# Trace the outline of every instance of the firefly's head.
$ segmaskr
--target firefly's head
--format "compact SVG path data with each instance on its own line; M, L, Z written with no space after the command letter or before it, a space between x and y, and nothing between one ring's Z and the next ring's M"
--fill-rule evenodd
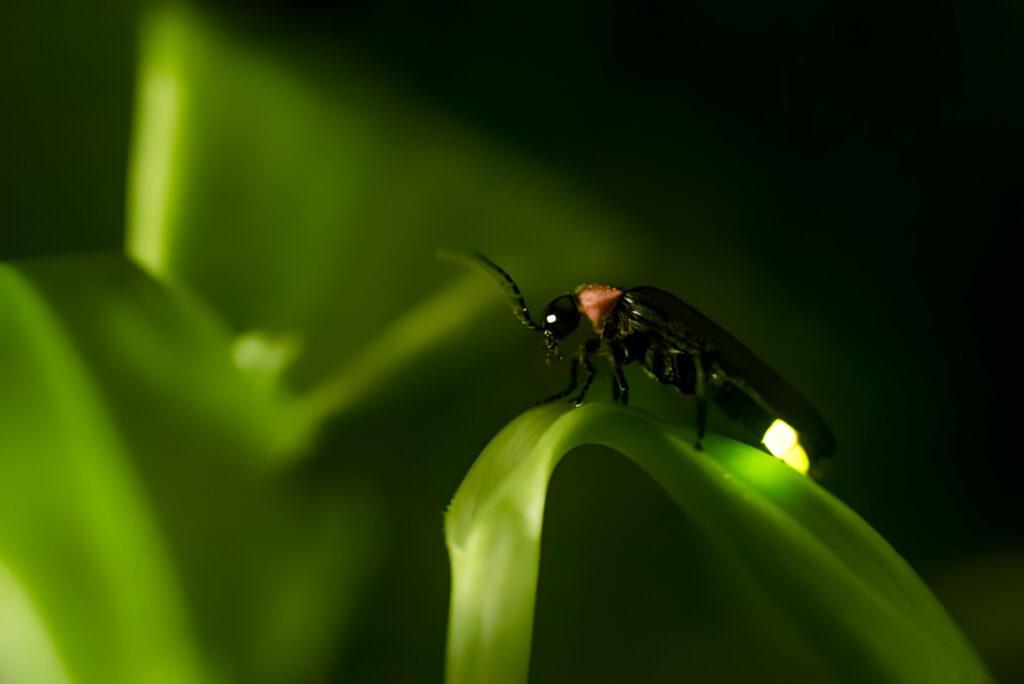
M580 319L580 311L577 298L573 295L563 295L551 301L544 310L541 319L540 327L545 339L549 361L553 358L560 358L558 346L558 341L572 333L578 326Z
M557 297L547 305L539 323L533 320L518 287L510 275L481 253L467 254L443 251L439 254L444 258L466 263L481 269L493 278L501 287L516 316L525 327L543 333L548 360L559 358L558 341L566 337L576 330L583 314L591 320L595 332L601 334L607 320L623 293L620 289L599 285L585 285L578 288L575 294L568 294Z

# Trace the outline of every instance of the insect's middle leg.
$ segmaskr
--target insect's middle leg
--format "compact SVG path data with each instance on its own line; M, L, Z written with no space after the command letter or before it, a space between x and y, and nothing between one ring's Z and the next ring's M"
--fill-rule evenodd
M613 363L614 369L614 374L612 382L612 387L613 401L618 401L624 406L628 405L629 393L629 386L620 363Z
M696 401L696 424L698 436L695 447L700 450L706 427L709 398L707 372L704 359L700 353L684 353L674 354L671 361L671 367L676 388L685 394L693 394Z
M619 402L624 406L628 405L629 393L629 386L623 371L622 366L627 360L623 347L620 345L610 344L611 354L609 360L613 370L612 387L612 396L613 402Z

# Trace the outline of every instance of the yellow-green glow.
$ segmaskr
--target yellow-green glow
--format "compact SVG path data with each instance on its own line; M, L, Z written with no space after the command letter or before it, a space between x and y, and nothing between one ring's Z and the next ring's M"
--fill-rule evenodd
M797 442L791 449L778 456L782 460L788 465L801 473L806 475L809 469L809 459L803 447Z
M794 447L797 443L798 438L795 430L787 423L780 419L776 419L766 431L762 441L770 452L775 456L780 457Z
M776 419L767 430L762 441L770 452L801 473L806 474L809 468L809 459L805 451L799 443L797 432L787 423L780 419Z

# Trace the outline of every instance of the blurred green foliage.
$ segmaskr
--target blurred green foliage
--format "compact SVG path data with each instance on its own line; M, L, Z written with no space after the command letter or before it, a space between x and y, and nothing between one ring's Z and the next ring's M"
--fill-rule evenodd
M3 562L36 601L72 681L207 681L216 679L282 681L321 665L351 597L351 583L363 576L372 553L373 506L358 495L313 498L273 470L268 452L277 441L281 399L233 364L224 325L191 300L171 294L120 255L52 257L4 267L2 335L5 378L2 433Z
M466 247L485 227L494 248L516 245L522 254L538 254L534 270L543 273L544 259L573 251L586 263L609 267L616 256L606 248L611 235L622 226L538 168L441 120L437 115L406 102L345 61L287 64L260 52L182 9L154 14L146 25L131 183L132 211L128 239L129 251L153 272L202 294L238 330L258 328L301 335L303 351L288 375L300 389L320 381L401 313L439 289L453 271L435 262L439 245ZM493 293L484 290L463 305L462 319L472 318L473 308L493 303ZM559 286L554 277L540 285ZM231 277L224 277L226 263L231 265Z
M992 601L981 587L1020 584L1010 565L976 555L988 545L1019 544L999 488L998 403L986 396L999 346L976 331L977 263L999 263L984 230L939 235L935 220L977 224L969 203L1001 189L972 154L974 138L935 147L957 121L1006 147L997 124L1017 111L1000 79L1014 68L998 49L1014 22L932 7L929 33L886 11L880 22L849 23L841 10L802 13L689 5L655 18L658 29L683 36L695 78L668 91L661 41L618 48L612 27L633 25L634 11L603 4L583 18L583 31L542 31L526 51L520 31L530 12L486 23L496 35L394 22L368 6L346 17L348 30L282 12L251 16L166 3L140 13L132 3L113 3L100 12L81 6L16 6L2 28L5 110L0 183L0 677L84 681L437 681L442 673L448 581L440 512L479 449L513 415L563 382L508 313L492 284L434 260L437 247L480 248L515 275L533 307L585 280L658 285L679 294L747 342L822 406L840 440L826 484L886 535L937 588L999 677L1021 672L1019 640L1003 627L1018 603ZM770 608L732 601L706 541L651 482L594 447L560 467L549 495L532 670L534 681L712 676L727 658L737 678L751 675L734 654L768 647L755 627L773 620ZM634 402L674 421L689 420L690 405L637 375ZM926 69L953 59L942 34L947 19L963 52L962 89L945 91ZM859 38L842 32L860 25L897 59L863 61ZM952 320L960 344L979 352L952 360L944 340ZM576 28L581 18L545 7L547 20ZM822 86L802 98L797 73Z

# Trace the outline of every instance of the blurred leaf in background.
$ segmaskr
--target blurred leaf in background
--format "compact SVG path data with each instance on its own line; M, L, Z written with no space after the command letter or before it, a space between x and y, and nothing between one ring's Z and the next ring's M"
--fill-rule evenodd
M4 267L3 432L3 561L36 600L73 681L205 681L224 675L230 679L278 681L319 671L352 602L351 583L365 574L373 552L373 506L357 492L324 498L311 496L272 469L268 449L276 443L280 398L231 363L230 341L222 324L194 302L171 294L119 254L45 258Z
M606 248L611 235L623 226L578 195L569 185L520 158L454 126L430 110L404 98L341 57L303 53L285 63L181 6L149 15L145 28L131 184L130 253L160 277L188 285L219 309L236 329L266 328L300 334L307 343L290 376L301 389L321 381L396 318L452 279L453 271L436 263L436 248L446 245L515 249L533 262L529 277L544 273L543 263L567 252L607 270L615 256ZM494 300L494 292L474 286L462 306L464 319ZM554 277L540 283L560 287Z
M0 441L2 445L0 559L31 596L55 640L62 662L74 680L147 681L199 680L201 670L177 583L150 504L132 470L123 445L74 347L43 300L16 268L3 266L1 341L5 384L0 407Z

